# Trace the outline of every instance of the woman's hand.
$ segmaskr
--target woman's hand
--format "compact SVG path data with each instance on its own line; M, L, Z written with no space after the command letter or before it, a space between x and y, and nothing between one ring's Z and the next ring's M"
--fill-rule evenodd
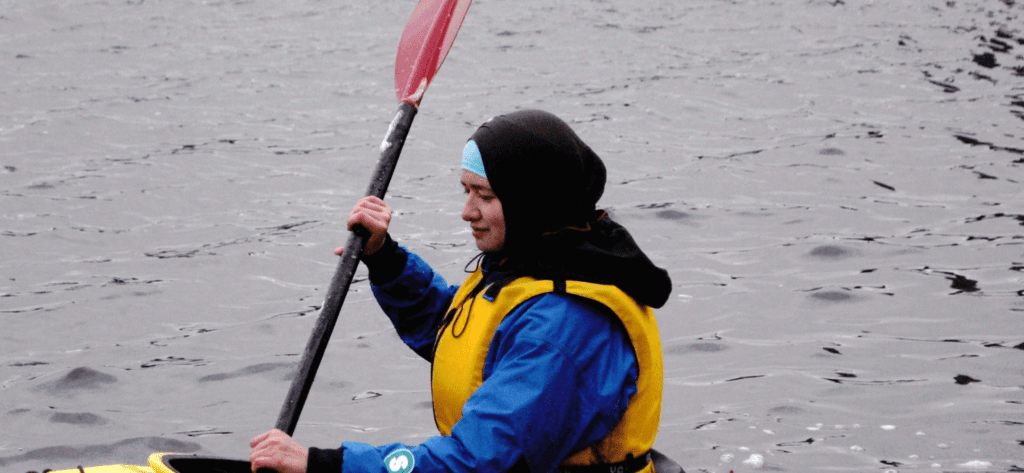
M280 473L306 473L308 458L308 450L282 431L275 429L257 436L251 440L250 444L252 448L250 455L250 462L253 473L262 468L269 468Z
M365 245L363 254L368 256L379 250L383 245L388 228L391 220L392 212L391 208L380 199L373 196L366 196L355 205L348 218L347 227L350 230L359 225L369 231L370 235ZM341 256L344 248L340 247L335 250L336 255Z

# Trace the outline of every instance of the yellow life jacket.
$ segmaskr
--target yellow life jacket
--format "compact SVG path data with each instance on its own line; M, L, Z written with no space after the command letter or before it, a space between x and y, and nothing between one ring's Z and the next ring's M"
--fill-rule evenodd
M483 382L483 370L489 347L496 331L503 318L522 303L535 296L556 291L556 282L525 277L507 283L491 301L486 289L473 292L483 276L479 269L467 279L455 296L449 310L450 321L442 327L437 339L432 370L432 392L435 420L442 435L450 436L453 427L462 417L462 408L472 394ZM640 305L617 287L576 281L564 281L564 292L560 286L557 291L588 298L609 307L622 321L636 354L639 370L636 393L629 399L627 409L618 425L602 440L569 456L560 466L569 467L617 463L646 455L652 449L660 420L663 385L663 366L661 344L652 308ZM653 464L649 463L638 473L653 473Z

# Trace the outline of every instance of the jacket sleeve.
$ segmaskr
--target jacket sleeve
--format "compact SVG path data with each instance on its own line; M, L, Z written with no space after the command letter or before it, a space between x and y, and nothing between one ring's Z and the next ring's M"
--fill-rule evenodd
M379 305L391 321L401 339L418 354L426 360L431 361L436 333L459 286L449 285L443 277L433 271L431 267L417 255L395 244L388 255L381 255L377 261L365 261L370 269L371 289ZM380 274L393 273L381 279Z
M571 454L606 436L620 420L636 387L638 371L636 357L623 327L608 309L572 296L547 294L523 304L503 320L491 344L484 370L484 382L463 407L463 417L454 427L451 436L430 438L418 446L391 444L375 447L363 443L349 442L343 444L342 470L346 473L388 473L383 462L385 456L399 448L409 448L415 459L415 473L502 473L523 461L532 472L551 472Z

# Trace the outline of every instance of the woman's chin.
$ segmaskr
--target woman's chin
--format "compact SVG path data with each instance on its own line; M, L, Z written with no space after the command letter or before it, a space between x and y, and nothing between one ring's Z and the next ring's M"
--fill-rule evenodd
M501 245L498 245L485 239L476 239L476 245L479 250L483 252L493 252L497 251L501 249Z

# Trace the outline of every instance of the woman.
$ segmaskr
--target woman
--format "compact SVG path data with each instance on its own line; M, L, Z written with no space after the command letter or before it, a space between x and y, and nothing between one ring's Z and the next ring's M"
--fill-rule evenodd
M387 233L392 211L382 200L367 196L350 213L348 227L362 226L371 231L364 257L374 295L405 343L432 364L432 390L435 419L441 434L414 447L394 443L377 447L349 441L337 449L306 449L278 430L253 438L252 468L269 467L282 472L499 472L512 471L590 473L611 471L652 473L650 454L659 421L663 379L660 343L651 307L662 307L672 288L667 272L654 265L623 228L595 207L604 190L606 171L599 157L560 119L544 111L528 110L497 117L480 126L464 148L461 181L467 195L461 218L468 222L481 255L472 274L461 286L450 286L419 257L396 244Z

